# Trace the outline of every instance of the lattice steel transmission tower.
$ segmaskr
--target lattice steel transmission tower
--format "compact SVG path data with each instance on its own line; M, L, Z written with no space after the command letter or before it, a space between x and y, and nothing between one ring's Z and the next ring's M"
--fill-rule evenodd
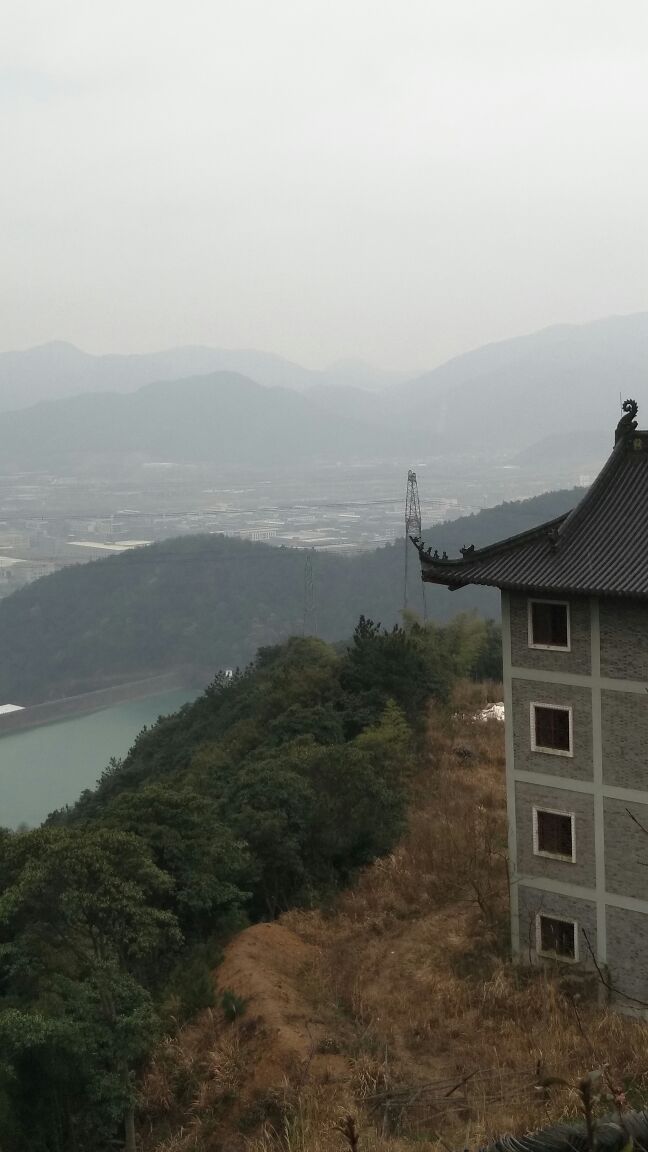
M313 574L312 553L309 552L306 557L304 571L304 595L303 618L303 635L317 635L317 629L315 603L315 594Z
M416 473L409 469L407 480L405 511L405 546L403 610L408 608L408 561L410 549L410 537L414 536L420 540L422 531L422 525L420 504ZM425 588L421 581L423 601L423 618L426 618Z

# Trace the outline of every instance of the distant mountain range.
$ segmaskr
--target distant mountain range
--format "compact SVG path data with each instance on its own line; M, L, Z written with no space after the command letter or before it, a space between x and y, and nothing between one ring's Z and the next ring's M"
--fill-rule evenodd
M582 434L606 432L610 445L620 412L619 398L630 396L639 401L645 423L648 419L648 312L626 316L614 317L581 326L557 326L527 336L482 347L396 388L403 410L408 412L410 428L421 428L421 421L443 441L502 451L519 451L550 435L578 431Z
M136 356L92 356L60 342L25 351L0 354L0 411L4 411L0 447L13 446L13 459L25 448L31 461L42 451L65 456L70 450L71 429L76 436L75 450L94 451L98 436L104 455L134 450L175 459L200 459L205 450L254 456L261 465L283 452L341 458L402 453L475 454L511 459L517 467L534 467L554 453L576 458L582 471L597 467L611 442L621 396L634 396L648 417L648 312L576 326L557 326L535 334L484 346L412 379L404 372L381 372L354 361L342 361L318 372L268 353L189 347Z
M239 373L266 387L280 387L301 391L317 386L335 385L369 390L382 389L406 379L411 373L382 371L356 360L341 360L322 370L311 370L275 354L250 350L231 350L197 346L184 346L155 353L91 355L66 342L51 342L30 349L0 353L0 411L28 407L42 400L53 400L89 392L131 392L147 384L218 372Z
M265 387L246 377L232 372L217 372L176 381L159 382L130 393L89 393L4 413L0 419L0 457L5 467L40 469L91 469L93 461L105 463L164 461L183 462L217 461L219 465L271 467L290 460L343 459L392 455L398 439L385 427L374 428L367 422L324 412L308 395L278 387ZM398 448L405 447L402 436Z

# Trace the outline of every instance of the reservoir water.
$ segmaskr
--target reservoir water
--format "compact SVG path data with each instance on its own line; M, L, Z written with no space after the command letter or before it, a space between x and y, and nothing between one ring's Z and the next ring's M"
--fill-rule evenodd
M84 789L93 787L111 758L125 756L143 726L154 724L158 717L176 711L183 703L196 697L196 689L169 691L150 697L128 701L91 714L63 720L24 731L0 736L0 826L13 827L24 822L30 826L38 824L53 810L76 800Z

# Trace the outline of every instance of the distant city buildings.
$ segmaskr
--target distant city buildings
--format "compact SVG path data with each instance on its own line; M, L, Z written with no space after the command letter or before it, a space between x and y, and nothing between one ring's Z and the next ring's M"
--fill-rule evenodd
M124 552L151 544L152 540L126 540L110 542L105 542L86 540L74 540L69 542L69 547L83 551L82 559L87 560L104 558L108 555L120 554Z
M314 462L308 470L292 468L289 463L269 475L267 471L220 469L217 463L200 465L161 461L131 465L124 475L101 474L101 462L92 461L92 468L77 475L19 473L0 476L0 596L68 564L88 562L174 536L217 533L274 546L350 554L392 544L404 535L404 495L408 467L417 465L424 527L464 515L508 499L522 499L555 486L555 478L473 458L454 458L425 461L362 461L333 465ZM566 486L573 486L583 475L568 476Z

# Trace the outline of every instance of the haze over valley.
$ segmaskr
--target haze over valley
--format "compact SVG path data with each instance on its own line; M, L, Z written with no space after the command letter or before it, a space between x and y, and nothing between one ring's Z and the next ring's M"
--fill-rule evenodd
M648 736L648 513L648 4L544 0L242 0L209 4L202 0L5 0L0 41L1 210L0 351L0 1152L648 1152L648 780L644 756Z
M60 344L0 357L0 395L11 399L13 387L24 397L49 391L50 399L7 410L0 421L0 593L5 593L62 565L121 549L133 541L153 541L193 532L215 532L287 546L346 552L377 547L402 535L404 486L409 467L417 470L424 516L429 524L556 488L587 484L605 458L618 409L618 381L641 401L646 391L644 366L648 347L648 313L577 326L565 326L477 349L419 377L374 373L356 363L318 374L261 353L224 353L202 349L182 349L156 356L92 357Z
M89 393L137 393L142 399L136 408L112 396L113 426L122 418L154 419L154 409L180 395L186 380L190 406L192 389L202 388L196 399L208 404L211 392L226 416L235 413L232 382L239 381L240 411L246 410L254 428L256 412L276 402L278 424L309 410L337 416L341 458L350 452L343 435L347 428L360 437L359 452L365 452L362 433L369 428L389 429L400 447L438 451L450 442L454 451L466 444L489 454L525 450L549 435L572 431L603 433L619 408L619 392L624 390L643 399L648 341L648 312L612 317L580 325L561 325L479 347L420 374L409 371L381 371L359 361L341 362L316 371L268 353L184 347L157 354L93 356L66 344L50 344L20 352L0 353L0 412L33 407L39 401L60 400ZM61 409L45 409L54 422L74 421L69 439L78 431L89 433L103 412L86 397ZM321 440L302 445L302 452L317 457L323 450L334 454L331 429ZM10 419L9 430L37 428L39 405L32 414ZM177 443L176 452L205 453L205 445ZM120 450L119 442L111 443L117 429L104 426L108 450ZM247 397L251 382L271 391L268 396ZM286 391L300 393L290 410ZM206 414L209 422L220 413L218 408ZM145 385L159 385L154 392Z

